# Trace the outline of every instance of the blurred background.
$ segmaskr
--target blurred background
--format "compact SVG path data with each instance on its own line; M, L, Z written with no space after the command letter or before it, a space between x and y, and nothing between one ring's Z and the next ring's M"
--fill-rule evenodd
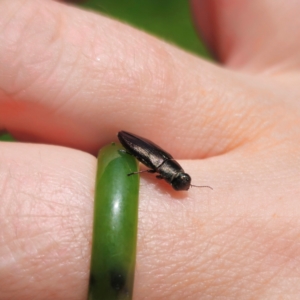
M70 0L66 2L74 3L86 9L90 9L112 17L142 30L150 33L168 42L195 54L209 59L210 55L204 45L199 38L194 29L190 12L189 1L185 0L98 0L88 0L84 1L76 0ZM0 135L0 140L5 141L13 141L13 138L8 134Z

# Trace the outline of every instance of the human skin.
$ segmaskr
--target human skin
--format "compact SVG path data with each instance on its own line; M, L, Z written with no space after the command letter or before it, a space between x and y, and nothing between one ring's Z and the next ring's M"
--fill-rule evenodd
M42 0L1 0L0 5L0 130L8 132L24 143L0 143L0 299L87 299L93 215L93 201L97 150L105 144L117 140L116 133L120 130L129 131L152 140L174 156L191 176L195 185L210 185L214 190L193 188L186 192L177 192L151 174L141 175L138 244L134 299L300 299L300 94L300 5L299 1L247 0L196 0L191 2L195 25L219 61L219 65L205 61L120 22L58 2Z

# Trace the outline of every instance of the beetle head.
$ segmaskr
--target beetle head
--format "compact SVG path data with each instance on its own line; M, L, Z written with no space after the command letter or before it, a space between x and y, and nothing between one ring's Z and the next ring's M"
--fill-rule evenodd
M171 184L174 189L178 191L183 190L188 190L190 188L191 184L191 177L186 173L179 173L173 180L171 183Z

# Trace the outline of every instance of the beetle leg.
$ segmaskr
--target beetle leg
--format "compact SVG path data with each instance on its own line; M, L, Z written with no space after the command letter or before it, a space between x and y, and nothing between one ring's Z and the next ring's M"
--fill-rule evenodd
M136 172L133 172L126 175L129 176L136 174L142 173L145 172L154 173L157 171L150 169L146 170L144 170Z
M157 175L156 178L161 179L163 179L163 176L161 175Z

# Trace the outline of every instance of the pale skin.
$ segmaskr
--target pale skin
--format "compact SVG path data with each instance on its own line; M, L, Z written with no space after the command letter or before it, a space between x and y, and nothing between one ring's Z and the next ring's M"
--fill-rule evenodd
M195 25L221 64L213 64L114 20L57 2L43 0L1 0L0 5L0 130L9 132L24 143L0 143L0 299L86 299L88 284L93 215L93 200L97 149L116 139L118 130L126 130L150 139L171 153L191 176L195 185L210 185L214 190L193 188L187 192L177 192L151 174L141 174L138 244L134 299L300 299L300 47L300 5L299 1L247 0L196 0L191 2Z

